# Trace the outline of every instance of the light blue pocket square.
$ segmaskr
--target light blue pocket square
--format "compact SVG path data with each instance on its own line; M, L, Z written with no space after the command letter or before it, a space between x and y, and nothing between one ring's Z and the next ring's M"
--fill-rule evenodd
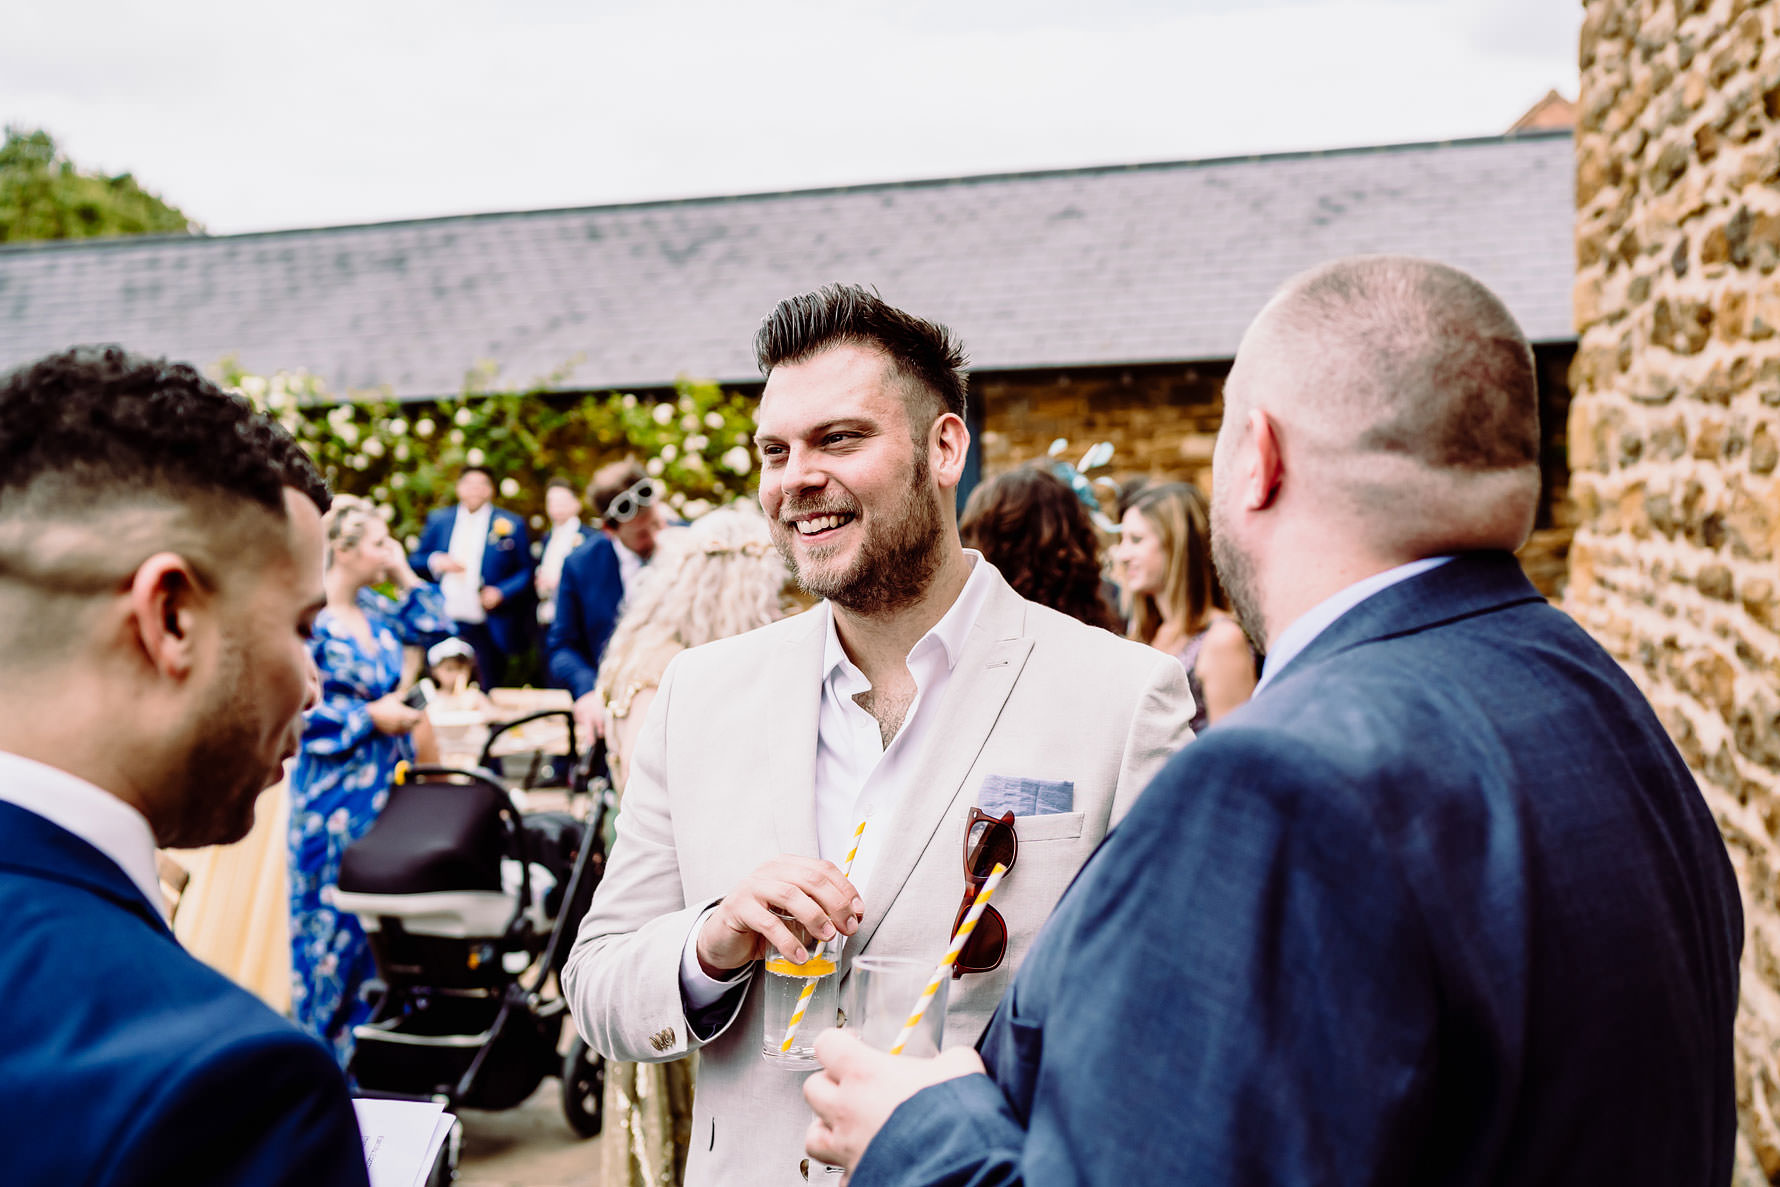
M995 775L990 775L985 778L978 796L978 806L984 811L998 816L1010 810L1017 816L1033 816L1066 813L1073 810L1073 782Z

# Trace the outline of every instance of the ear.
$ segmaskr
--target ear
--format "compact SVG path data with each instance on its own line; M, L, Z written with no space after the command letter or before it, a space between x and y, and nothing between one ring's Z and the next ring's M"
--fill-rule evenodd
M961 480L970 441L969 431L961 417L949 412L938 417L929 430L929 464L937 484L944 489L955 489Z
M1249 466L1242 477L1242 506L1249 510L1264 510L1277 500L1283 479L1283 457L1277 430L1265 412L1255 409L1248 413L1247 429L1253 448Z
M146 659L157 671L179 681L189 676L197 661L197 625L204 591L188 561L175 553L163 552L152 555L137 568L128 588L131 617Z

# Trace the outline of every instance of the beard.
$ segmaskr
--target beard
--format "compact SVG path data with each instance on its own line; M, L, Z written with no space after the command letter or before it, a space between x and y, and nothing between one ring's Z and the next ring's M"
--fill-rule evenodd
M835 571L799 565L793 538L795 530L776 517L770 524L773 541L795 580L804 591L861 615L885 614L920 600L943 561L944 522L930 480L930 467L924 453L918 448L901 503L887 516L875 517L852 563ZM801 504L787 499L780 509L780 517L828 510L853 513L851 508Z
M279 780L282 765L267 766L263 733L264 724L258 717L252 697L246 692L246 656L232 646L223 659L206 712L202 716L203 730L186 759L180 787L174 789L181 809L165 836L156 837L162 846L188 848L234 843L247 836L255 822L255 805L261 793Z
M1221 511L1225 501L1218 497L1214 478L1214 496L1210 506L1211 515L1210 548L1214 570L1231 607L1231 611L1254 649L1263 655L1266 651L1267 637L1261 609L1257 575L1251 557L1240 548L1228 527L1227 518Z

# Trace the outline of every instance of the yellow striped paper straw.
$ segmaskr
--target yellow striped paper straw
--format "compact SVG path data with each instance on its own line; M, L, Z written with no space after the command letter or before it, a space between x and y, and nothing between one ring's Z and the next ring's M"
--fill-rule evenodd
M992 895L1007 871L1007 866L997 863L973 902L971 907L954 936L950 947L944 956L889 1051L893 1055L900 1055L908 1041L913 1035L939 988L949 974L963 947L986 908Z
M787 1053L791 1050L797 1030L806 1012L820 978L810 978L804 985L790 1019L786 1035L781 1045L781 1053ZM842 877L847 879L859 848L861 838L866 826L866 820L862 819L854 831L851 848L845 857L841 869Z

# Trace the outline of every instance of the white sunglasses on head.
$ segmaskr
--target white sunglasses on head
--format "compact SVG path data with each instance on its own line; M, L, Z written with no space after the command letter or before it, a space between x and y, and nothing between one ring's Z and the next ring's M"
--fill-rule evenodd
M645 477L614 497L607 506L604 516L605 521L621 524L630 521L643 509L653 505L659 496L659 485L653 478Z

